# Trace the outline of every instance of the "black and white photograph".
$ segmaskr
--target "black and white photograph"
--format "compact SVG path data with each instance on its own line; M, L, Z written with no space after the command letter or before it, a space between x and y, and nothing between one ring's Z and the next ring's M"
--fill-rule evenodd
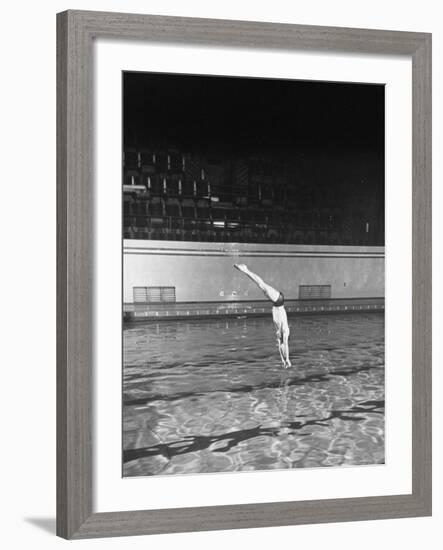
M381 465L385 460L385 87L377 84L138 72L123 72L122 171L122 312L123 320L122 397L122 474L126 477Z

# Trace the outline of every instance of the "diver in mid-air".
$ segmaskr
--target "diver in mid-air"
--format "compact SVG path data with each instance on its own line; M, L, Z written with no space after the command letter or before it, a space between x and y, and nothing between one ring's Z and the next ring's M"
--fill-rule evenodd
M272 312L273 321L276 329L278 347L283 366L286 368L291 367L291 363L289 357L289 348L288 343L290 332L286 311L284 307L284 297L282 293L263 281L258 275L249 270L245 264L234 264L234 267L248 276L251 280L255 282L259 288L263 291L267 298L273 303Z

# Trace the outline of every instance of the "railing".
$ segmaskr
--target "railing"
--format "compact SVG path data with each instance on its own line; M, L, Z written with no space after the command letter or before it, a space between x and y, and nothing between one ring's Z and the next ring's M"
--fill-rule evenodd
M124 216L124 237L130 239L185 240L209 242L254 242L261 243L272 242L286 244L337 245L350 245L369 246L375 244L364 230L359 232L355 231L351 233L340 226L334 227L286 224L274 225L267 220L261 223L239 221L238 219L202 217L187 217L136 215L130 215Z

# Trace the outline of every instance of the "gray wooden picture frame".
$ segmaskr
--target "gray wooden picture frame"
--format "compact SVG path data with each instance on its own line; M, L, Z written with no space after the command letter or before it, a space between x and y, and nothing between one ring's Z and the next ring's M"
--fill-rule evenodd
M67 11L57 15L57 359L57 534L67 539L180 532L423 516L431 513L431 34L421 33L267 23L80 11ZM97 38L105 38L274 49L293 49L409 56L412 60L412 136L413 176L412 203L413 245L412 276L413 280L412 373L412 494L354 498L101 513L93 513L93 479L92 474L93 346L92 288L93 260L93 202L92 181L93 159L92 107L93 103L93 41Z

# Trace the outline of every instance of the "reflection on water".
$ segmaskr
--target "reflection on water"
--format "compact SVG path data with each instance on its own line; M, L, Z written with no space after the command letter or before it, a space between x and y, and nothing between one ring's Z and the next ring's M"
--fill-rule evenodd
M124 329L123 431L123 476L135 476L372 464L384 463L384 318L382 313L360 314L302 316L290 319L291 331L290 345L292 368L286 370L281 367L271 318L262 318L162 322Z

